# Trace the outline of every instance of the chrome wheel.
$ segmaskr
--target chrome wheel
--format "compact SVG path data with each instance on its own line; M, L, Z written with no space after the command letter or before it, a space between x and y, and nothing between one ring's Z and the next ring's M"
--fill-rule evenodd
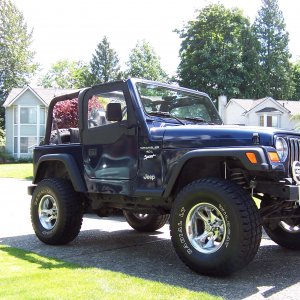
M196 250L202 253L209 254L217 251L223 244L225 239L226 233L226 223L223 216L218 208L211 204L207 203L199 203L193 207L190 211L187 216L186 223L186 233L190 243Z
M286 223L287 222L281 221L279 224L280 227L284 230L289 233L299 233L300 231L300 225L293 226Z
M41 200L39 204L38 210L38 214L41 225L47 230L49 230L53 229L56 224L57 220L57 216L58 212L57 205L56 201L53 196L49 195L44 195Z
M129 225L134 229L140 232L152 232L157 230L164 226L168 221L169 219L169 215L150 214L137 212L133 213L134 212L124 210L123 213Z
M137 219L141 220L145 220L149 215L147 214L137 213L133 213L133 214Z
M207 275L228 275L246 266L253 258L257 252L261 238L261 222L258 210L249 193L239 186L229 181L217 178L204 178L190 183L181 190L176 197L172 206L170 225L170 229L171 239L176 252L181 260L189 267L199 273Z

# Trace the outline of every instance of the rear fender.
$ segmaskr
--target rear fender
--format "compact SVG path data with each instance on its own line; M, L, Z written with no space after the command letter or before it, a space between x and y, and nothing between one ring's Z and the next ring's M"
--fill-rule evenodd
M43 164L48 163L52 163L59 162L63 164L73 185L75 191L80 192L86 192L87 190L86 185L82 177L81 173L75 160L72 155L66 154L50 154L40 157L40 158L35 166L34 170L34 174L33 183L36 184L41 180L43 179L43 175L42 173L43 168Z

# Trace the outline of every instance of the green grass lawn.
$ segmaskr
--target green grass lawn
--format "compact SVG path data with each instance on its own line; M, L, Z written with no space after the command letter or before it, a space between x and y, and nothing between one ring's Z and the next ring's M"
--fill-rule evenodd
M206 293L194 292L187 289L178 287L163 283L157 282L135 277L121 273L94 268L84 268L77 265L54 259L44 257L33 253L3 245L0 245L0 298L3 299L137 299L141 300L158 299L192 299L211 300L222 299L219 297L212 296Z
M32 179L33 173L33 165L30 163L18 163L16 164L0 164L0 178L9 178L28 179Z

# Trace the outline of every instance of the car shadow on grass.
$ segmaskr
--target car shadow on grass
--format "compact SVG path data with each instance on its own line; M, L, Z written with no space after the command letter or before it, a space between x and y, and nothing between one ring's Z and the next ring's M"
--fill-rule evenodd
M51 259L51 261L48 259L43 259L40 255L36 255L34 252L30 252L22 249L15 248L8 246L1 246L0 244L0 251L2 251L8 253L9 255L36 265L39 265L40 268L47 269L68 268L79 268L75 265L73 265L64 261L55 259Z
M68 263L76 263L83 267L93 267L122 273L141 278L186 288L193 291L200 291L230 299L243 299L258 294L264 298L269 298L299 283L299 252L289 251L273 244L261 246L255 260L245 268L229 277L221 278L208 277L197 274L186 267L178 258L173 248L169 237L165 230L150 234L136 232L130 229L113 231L109 230L98 229L81 231L77 239L67 245L59 246L51 246L41 243L34 235L0 238L0 244L23 249L48 257L63 260L56 267L68 266ZM11 250L7 246L6 251L15 256L19 255L17 251ZM41 267L54 267L37 260L33 263L40 263ZM29 255L21 255L19 258L28 260ZM289 299L297 299L298 295L293 296L289 294Z

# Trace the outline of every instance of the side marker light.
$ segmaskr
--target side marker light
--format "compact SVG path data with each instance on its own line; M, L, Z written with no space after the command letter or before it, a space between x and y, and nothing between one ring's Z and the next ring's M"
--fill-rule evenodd
M246 155L248 159L252 164L256 164L257 163L257 159L255 153L251 152L247 152Z
M280 159L277 152L268 152L269 159L273 162L280 162Z

